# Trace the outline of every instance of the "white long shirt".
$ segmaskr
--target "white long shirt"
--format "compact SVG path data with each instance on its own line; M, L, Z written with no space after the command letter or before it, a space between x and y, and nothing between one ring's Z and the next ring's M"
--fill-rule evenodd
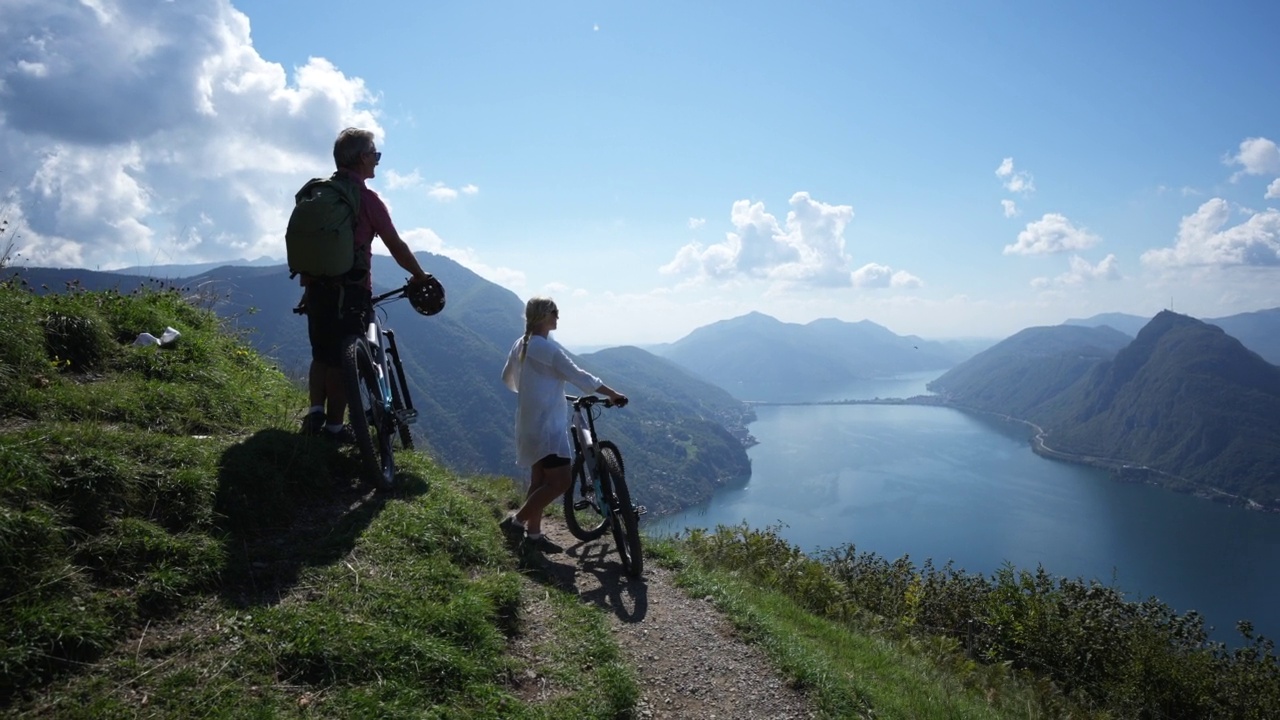
M519 395L515 426L517 455L516 464L527 468L544 457L552 454L572 459L572 448L568 434L569 410L565 398L566 382L571 382L585 393L593 392L603 384L600 379L576 365L557 342L538 335L531 334L523 362L520 356L523 337L517 339L510 350L502 375L504 384Z

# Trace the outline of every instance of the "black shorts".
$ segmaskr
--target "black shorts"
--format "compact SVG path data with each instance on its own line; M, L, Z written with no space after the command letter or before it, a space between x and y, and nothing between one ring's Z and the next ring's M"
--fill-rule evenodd
M536 462L535 466L545 469L553 469L569 465L570 459L553 454L549 454Z
M362 335L372 319L371 292L361 286L312 283L306 290L306 312L308 320L308 336L310 341L313 360L331 367L341 366L344 340L352 335Z

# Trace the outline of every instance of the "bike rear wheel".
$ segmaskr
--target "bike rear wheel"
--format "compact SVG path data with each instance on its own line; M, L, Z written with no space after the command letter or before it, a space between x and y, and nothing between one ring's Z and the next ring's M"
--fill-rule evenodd
M584 542L594 540L603 535L607 528L608 518L605 512L598 505L593 483L589 482L586 476L585 464L580 454L576 459L572 471L573 477L571 485L564 494L564 513L566 526L574 537Z
M344 349L342 375L347 397L349 419L360 455L363 475L377 487L386 490L394 484L395 469L392 442L392 420L383 407L377 371L368 343L361 336L352 338Z
M631 500L620 453L612 443L601 442L600 463L603 491L610 500L610 525L617 550L627 575L638 578L643 572L643 557L638 524L638 514Z

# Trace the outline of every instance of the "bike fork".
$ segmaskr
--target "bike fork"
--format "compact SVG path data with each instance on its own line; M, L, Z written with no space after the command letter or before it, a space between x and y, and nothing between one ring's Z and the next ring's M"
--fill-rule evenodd
M391 360L394 367L400 390L400 394L405 407L398 413L400 421L407 425L411 425L416 422L418 415L417 410L413 408L412 400L407 385L407 381L398 352L394 331L385 329L384 334L388 341L386 351Z

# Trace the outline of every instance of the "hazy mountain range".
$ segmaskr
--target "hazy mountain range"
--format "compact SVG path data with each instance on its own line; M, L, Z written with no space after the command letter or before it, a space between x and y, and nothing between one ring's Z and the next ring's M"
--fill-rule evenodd
M674 342L657 346L609 348L577 356L580 363L637 401L601 417L601 435L619 442L640 501L659 513L703 501L719 486L745 481L751 470L745 450L752 442L746 426L755 417L743 400L804 401L864 379L937 369L939 376L931 387L962 405L1030 420L1046 428L1051 444L1095 452L1126 452L1137 462L1163 468L1190 483L1207 483L1254 497L1279 497L1262 468L1272 459L1265 447L1276 426L1266 424L1276 400L1254 386L1234 394L1242 374L1263 379L1280 350L1279 308L1202 322L1184 319L1234 342L1234 351L1203 339L1143 355L1142 383L1119 379L1113 363L1136 355L1132 350L1154 320L1116 313L1071 320L1061 326L1028 328L1004 340L937 341L896 334L876 323L821 319L805 324L786 323L757 312L707 325ZM523 302L513 293L440 256L420 252L420 260L447 287L447 310L427 319L403 302L387 305L386 321L396 332L421 419L417 429L438 459L460 472L515 474L512 428L515 399L498 378L509 344L523 332ZM149 276L70 269L11 268L39 292L78 288L129 291L139 287L178 287L225 318L228 326L300 381L309 355L304 318L291 313L301 292L282 264L224 266L157 266ZM374 276L385 290L405 275L388 257L375 256ZM1214 395L1230 403L1211 411L1181 395L1195 389L1198 403ZM1230 409L1262 408L1234 419ZM1194 358L1213 349L1212 361ZM1235 429L1245 421L1258 431Z

